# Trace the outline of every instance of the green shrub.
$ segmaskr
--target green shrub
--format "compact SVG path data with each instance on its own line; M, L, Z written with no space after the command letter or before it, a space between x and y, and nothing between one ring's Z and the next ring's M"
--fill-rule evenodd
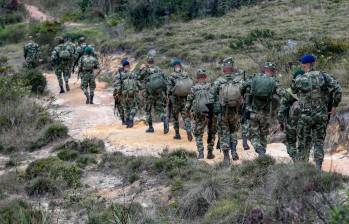
M48 194L52 195L56 195L59 191L59 190L54 180L51 179L46 177L39 177L29 181L31 182L29 184L26 188L27 194L30 196L40 196Z
M78 152L71 150L66 149L61 151L57 154L57 155L59 159L66 161L75 161L78 157L79 156Z
M140 177L138 173L137 172L133 172L128 178L128 182L131 184L135 182L140 179Z
M223 199L215 203L210 210L206 214L203 220L203 223L206 224L214 223L218 220L223 220L227 223L236 223L236 220L234 220L234 214L240 209L240 205L237 201L227 199Z
M252 46L258 41L262 41L266 39L272 38L275 36L275 32L271 30L267 29L256 29L251 31L246 35L247 36L237 38L236 40L230 42L230 47L231 49L236 50L247 48Z
M0 219L1 223L22 223L20 224L29 223L49 223L49 221L42 211L35 209L30 205L28 203L21 200L14 200L9 202L3 203L0 206Z
M116 26L123 22L123 18L122 17L120 14L115 13L113 14L112 14L106 17L106 22L108 25L109 26Z
M331 209L330 218L330 224L345 224L349 223L349 202L347 201L346 200L343 204L339 204L334 207ZM347 197L348 199L349 195L349 193Z
M24 68L18 75L17 73L17 77L21 83L24 87L30 87L32 93L39 94L43 94L45 90L47 85L47 81L45 77L42 72L38 69L28 69Z
M64 186L71 187L77 187L81 185L80 181L81 169L77 166L61 160L56 157L48 157L50 158L41 159L30 163L26 170L26 177L30 180L40 177L44 177L49 178Z
M66 12L62 17L61 20L64 22L76 22L81 20L83 16L82 15L79 11L70 11Z
M28 149L31 151L38 149L56 140L57 140L68 137L68 128L64 125L60 123L53 123L46 129L42 136L35 141L31 143Z
M84 139L80 144L80 150L78 150L82 153L90 153L95 154L102 153L105 149L105 145L103 141L103 140L98 139L94 138L90 139L86 138L88 139Z
M23 41L27 32L27 26L24 24L16 24L7 26L6 27L2 29L0 26L0 46L2 45L16 43Z

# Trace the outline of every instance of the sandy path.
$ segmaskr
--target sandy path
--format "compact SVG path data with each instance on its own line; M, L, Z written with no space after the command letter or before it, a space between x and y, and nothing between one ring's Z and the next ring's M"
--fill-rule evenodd
M56 77L51 74L47 74L48 84L48 88L55 96L57 100L55 102L58 111L63 113L62 119L69 128L71 136L75 138L80 139L87 137L95 137L103 139L107 144L109 152L121 151L128 155L149 155L156 156L166 148L172 150L179 148L184 148L191 151L196 151L196 147L194 142L189 142L185 139L186 135L182 129L182 140L178 141L173 140L174 130L171 128L170 134L164 135L162 131L162 123L154 124L155 134L145 134L146 126L143 120L138 120L133 129L127 129L113 116L113 108L112 89L107 87L104 83L98 83L95 95L95 105L86 105L84 95L79 87L80 83L76 83L74 78L71 82L71 92L63 94L58 94L58 87ZM324 164L324 169L343 173L349 175L349 157L343 153L339 153L334 155L327 155ZM268 145L267 153L275 158L280 162L290 162L285 145L278 143ZM242 148L241 142L238 143L238 152L240 156L240 161L234 163L238 163L244 160L250 160L257 157L253 150L245 151ZM216 160L206 162L214 163L222 160L222 153L216 150Z
M52 21L54 18L48 15L43 12L37 7L33 5L24 4L27 11L29 14L30 18L31 18L38 21Z

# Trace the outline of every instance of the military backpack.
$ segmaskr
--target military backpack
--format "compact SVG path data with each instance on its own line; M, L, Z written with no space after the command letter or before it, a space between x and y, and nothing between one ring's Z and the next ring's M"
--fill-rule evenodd
M135 96L139 90L137 83L137 82L136 78L131 75L132 74L127 74L127 77L122 81L123 87L122 89L123 95L131 96Z
M82 67L83 71L91 71L96 68L96 59L94 57L90 56L84 56L86 57L82 58Z
M251 95L260 99L271 100L272 97L276 88L276 84L275 80L271 77L264 75L258 75L253 78L251 86Z
M181 77L177 79L176 79L174 88L173 89L173 94L176 96L182 97L186 97L189 93L191 88L193 85L194 84L192 79L188 76L183 76L185 77Z
M196 113L208 113L209 111L209 110L206 105L210 103L209 98L210 91L209 93L210 88L210 84L205 84L200 89L196 91L192 106L192 111Z
M64 61L66 61L71 60L72 56L72 54L70 50L68 45L63 45L58 54L60 59Z
M158 70L156 70L152 72L147 79L146 86L146 90L152 93L159 93L166 89L166 81L164 75Z
M221 85L219 93L219 102L222 106L233 107L237 107L241 105L241 94L240 87L239 83L229 81Z

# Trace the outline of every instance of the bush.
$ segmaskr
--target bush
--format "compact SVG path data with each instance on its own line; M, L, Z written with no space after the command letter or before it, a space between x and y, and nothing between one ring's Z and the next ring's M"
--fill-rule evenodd
M44 217L44 213L39 210L35 209L30 205L28 203L21 200L14 200L9 202L3 203L0 206L0 219L1 223L48 223L49 221L45 215Z
M271 30L267 29L257 29L250 31L246 36L237 38L237 40L231 41L230 44L230 48L234 50L237 50L247 48L252 46L258 41L262 41L266 39L272 38L275 36L275 32Z
M55 123L48 126L48 127L40 138L30 144L32 145L29 146L29 150L32 151L36 149L40 148L56 140L57 140L68 137L68 128L64 125L60 123Z
M12 25L6 26L4 29L0 28L0 46L2 45L16 43L23 41L25 36L27 32L27 28L25 24L14 24L16 25Z
M21 83L24 87L30 87L32 93L39 94L43 94L45 90L47 85L47 81L45 77L42 72L38 69L28 69L24 68L18 75L17 73L17 77Z
M61 151L56 155L62 160L67 161L75 161L78 157L79 156L78 152L71 150L66 149Z
M27 194L30 196L42 196L48 194L52 195L56 195L59 191L59 190L56 185L55 181L49 178L45 177L39 177L30 181L29 185L26 188Z
M54 181L58 184L68 187L76 187L80 186L81 169L77 166L61 160L56 157L48 157L50 158L41 159L30 163L26 170L26 175L27 179L32 180L40 177L44 178L48 178Z

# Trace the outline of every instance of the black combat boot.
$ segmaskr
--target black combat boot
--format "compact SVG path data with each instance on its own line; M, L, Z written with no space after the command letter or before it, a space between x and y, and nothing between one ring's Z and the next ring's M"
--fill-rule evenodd
M94 96L91 95L90 98L90 104L94 104L93 101Z
M232 157L232 158L234 161L239 160L239 157L236 151L236 144L235 143L231 143L230 146Z
M189 142L191 142L193 140L193 136L191 132L192 131L187 131L187 137Z
M128 120L127 124L127 128L133 128L134 124L134 121L132 120Z
M266 152L267 151L263 148L265 147L261 147L257 149L258 157L260 157L261 158L265 156Z
M243 136L243 146L244 150L249 150L250 148L248 144L248 138L245 136Z
M321 160L316 160L316 166L317 170L321 171L322 169L322 165L323 161Z
M167 117L164 117L163 119L164 133L164 134L168 134L169 130L169 121Z
M67 81L65 85L66 85L66 90L69 91L70 91L69 83Z
M208 150L207 159L214 159L215 157L213 153L213 147L212 146L208 146Z
M89 104L90 102L90 98L88 93L85 93L86 99L86 104Z
M229 166L230 164L230 160L229 151L228 150L224 150L223 153L224 153L223 164L225 166Z
M202 160L200 159L204 159L204 152L203 151L199 151L199 153L197 159Z
M154 130L152 122L149 122L149 127L146 131L146 133L154 133Z
M181 138L179 130L175 130L175 136L173 138L176 140L180 140Z
M60 93L59 91L60 94L65 93L63 86L64 85L60 85Z
M122 125L127 125L126 120L125 121L124 117L121 117Z

